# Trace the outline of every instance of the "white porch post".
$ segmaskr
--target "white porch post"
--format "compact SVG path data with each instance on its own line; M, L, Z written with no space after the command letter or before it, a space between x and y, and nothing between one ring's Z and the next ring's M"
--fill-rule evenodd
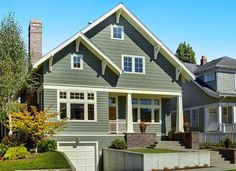
M183 115L183 107L182 100L182 96L183 95L177 97L177 103L176 118L176 132L184 132L183 124L184 120Z
M218 121L219 127L219 131L223 131L222 118L222 108L219 104L218 111Z
M236 123L236 106L233 106L233 124Z
M131 93L128 93L126 97L126 125L127 133L132 133L133 131L133 122L132 107L132 98Z

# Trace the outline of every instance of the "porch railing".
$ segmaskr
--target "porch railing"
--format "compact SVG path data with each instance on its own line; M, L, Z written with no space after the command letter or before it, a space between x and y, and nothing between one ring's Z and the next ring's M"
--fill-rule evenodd
M112 133L117 134L121 133L125 133L126 131L126 121L124 120L110 120L109 123L109 132Z

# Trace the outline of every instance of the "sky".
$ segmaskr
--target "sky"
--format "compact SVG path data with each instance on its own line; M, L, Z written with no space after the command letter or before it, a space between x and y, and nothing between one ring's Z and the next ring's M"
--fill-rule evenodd
M41 19L43 23L43 54L47 53L68 38L89 24L88 22L93 21L101 16L117 5L121 2L133 13L160 39L165 43L168 48L175 52L179 43L185 41L190 44L195 52L195 56L198 63L202 55L206 55L209 61L224 56L228 56L236 59L236 0L122 0L36 0L0 0L0 19L9 12L15 12L15 17L22 29L25 42L27 43L28 39L28 27L30 19L34 18Z

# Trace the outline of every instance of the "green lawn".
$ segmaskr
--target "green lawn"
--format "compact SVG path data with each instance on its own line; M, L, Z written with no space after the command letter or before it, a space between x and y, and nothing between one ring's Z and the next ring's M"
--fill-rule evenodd
M57 152L49 152L45 153L41 153L32 155L33 156L27 159L16 160L12 160L0 161L0 171L13 171L17 169L23 169L21 170L30 169L53 169L66 168L70 168L70 166L67 161L61 153Z
M127 151L135 152L142 153L170 153L183 152L181 151L167 149L143 149L139 148L141 149L127 149Z

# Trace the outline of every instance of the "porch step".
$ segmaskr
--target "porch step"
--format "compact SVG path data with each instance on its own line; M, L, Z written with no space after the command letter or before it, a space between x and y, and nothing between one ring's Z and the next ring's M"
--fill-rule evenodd
M210 164L212 167L221 168L222 170L227 169L234 169L236 168L236 164L230 164L230 161L225 160L218 151L210 151Z

